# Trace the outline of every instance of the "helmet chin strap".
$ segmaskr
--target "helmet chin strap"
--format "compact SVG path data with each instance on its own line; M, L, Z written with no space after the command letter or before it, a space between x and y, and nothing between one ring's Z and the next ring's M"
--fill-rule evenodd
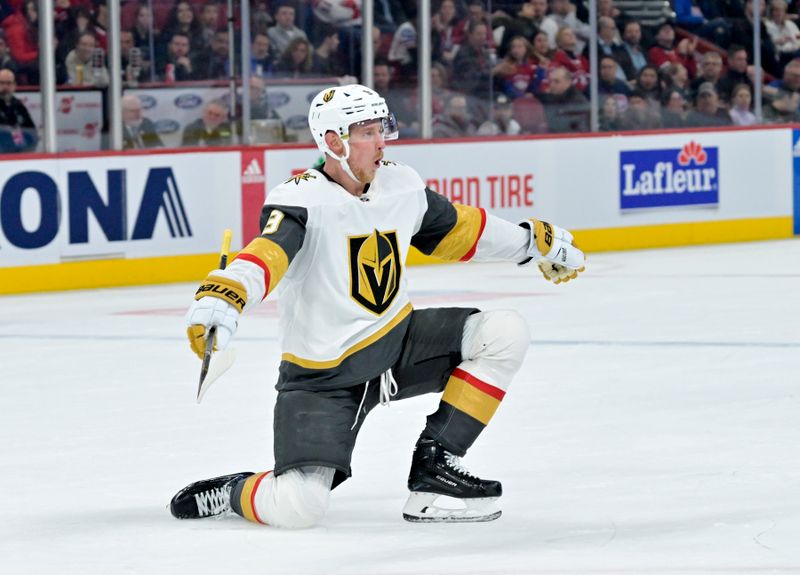
M329 149L328 148L327 153L334 159L339 161L345 173L354 181L359 184L365 184L362 182L355 176L350 167L348 162L350 151L349 144L346 140L342 140L343 145L346 153L342 156L338 156Z

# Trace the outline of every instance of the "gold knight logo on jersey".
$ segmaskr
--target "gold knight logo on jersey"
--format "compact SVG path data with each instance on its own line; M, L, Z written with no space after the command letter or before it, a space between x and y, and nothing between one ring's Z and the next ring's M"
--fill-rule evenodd
M380 315L386 311L394 300L399 290L402 269L396 230L383 232L376 230L371 235L353 236L348 238L349 250L351 297L363 307L376 315Z

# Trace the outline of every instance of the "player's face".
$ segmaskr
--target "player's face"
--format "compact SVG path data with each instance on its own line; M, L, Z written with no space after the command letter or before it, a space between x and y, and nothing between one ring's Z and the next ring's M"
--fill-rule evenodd
M380 161L383 157L383 151L385 147L384 128L382 120L376 120L350 126L349 135L350 154L348 162L355 176L363 183L368 183L373 180L380 165Z

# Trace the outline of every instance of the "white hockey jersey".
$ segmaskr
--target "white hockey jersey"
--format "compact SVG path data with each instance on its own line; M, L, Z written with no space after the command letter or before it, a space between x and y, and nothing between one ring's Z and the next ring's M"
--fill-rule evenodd
M247 312L281 284L278 306L282 356L278 389L332 389L360 384L385 372L398 359L412 310L407 291L405 260L411 245L432 256L447 260L493 259L524 260L530 234L522 228L486 214L482 209L450 203L446 198L426 188L420 176L409 167L385 160L365 193L360 198L349 193L320 170L308 170L271 190L261 214L262 234L239 253L222 274L242 282L248 292Z

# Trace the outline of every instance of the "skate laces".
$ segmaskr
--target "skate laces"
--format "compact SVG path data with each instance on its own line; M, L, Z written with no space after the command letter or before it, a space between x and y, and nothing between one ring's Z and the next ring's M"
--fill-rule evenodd
M466 469L462 463L461 458L445 450L444 454L447 465L456 471L468 477L477 479L477 477L471 473Z
M379 401L380 405L388 407L392 398L398 394L398 385L391 372L391 368L380 375L379 384ZM369 381L366 381L363 395L359 404L353 424L350 429L352 431L356 426L369 389Z
M214 488L198 493L194 495L199 517L218 515L230 509L230 499L231 485L222 485L224 486Z

